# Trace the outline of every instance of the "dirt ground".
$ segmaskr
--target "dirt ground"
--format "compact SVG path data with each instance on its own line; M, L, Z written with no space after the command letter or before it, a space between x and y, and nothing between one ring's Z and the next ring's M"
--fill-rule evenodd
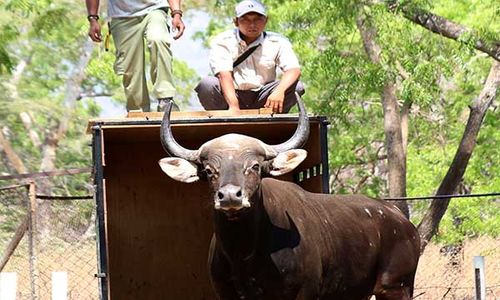
M500 246L500 239L482 237L465 242L462 248L446 248L433 244L429 244L420 260L415 283L414 299L427 300L445 299L450 300L474 300L474 278L473 257L479 255L485 256L485 269L487 292L486 299L500 299ZM51 274L55 271L65 271L68 275L68 299L98 299L99 290L98 281L94 276L97 272L97 253L94 240L72 245L62 243L49 246L38 245L41 249L36 256L36 277L32 280L29 275L30 265L27 250L27 242L23 241L5 268L3 272L17 272L18 300L32 299L31 286L35 285L39 300L51 300Z

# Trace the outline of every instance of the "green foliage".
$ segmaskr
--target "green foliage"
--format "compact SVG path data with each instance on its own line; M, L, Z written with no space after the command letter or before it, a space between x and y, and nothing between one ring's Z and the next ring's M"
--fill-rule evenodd
M29 171L34 172L39 170L42 157L42 148L34 145L26 127L20 120L20 113L27 112L32 120L30 130L37 135L42 143L56 130L60 119L63 115L70 113L72 118L65 138L60 142L55 163L57 167L65 168L72 167L86 167L91 165L90 158L89 136L85 134L86 123L89 117L95 117L98 112L93 105L84 105L75 101L75 111L68 112L67 107L63 102L65 96L67 83L70 79L72 69L80 58L80 50L87 35L82 29L86 21L80 14L81 3L69 1L9 1L4 3L0 14L4 17L0 21L4 49L8 52L11 63L17 64L17 74L4 73L0 74L1 83L0 88L0 104L4 108L0 113L0 125L15 151ZM77 183L60 191L64 194L85 193L89 190L88 178L84 179L75 179ZM1 164L0 171L8 173L13 172L8 164ZM57 178L52 182L56 186L65 180Z
M11 41L19 34L15 27L9 24L4 24L0 29L1 34L0 37L0 75L7 73L10 73L13 67L13 62L11 57L4 45L8 44Z
M188 64L185 62L174 59L173 67L174 73L174 79L177 93L176 96L176 102L180 105L181 109L187 109L189 105L188 101L189 101L191 95L194 88L200 79L194 70L190 68Z
M476 40L499 41L498 6L495 1L398 1L398 6L416 10L428 10L472 29L468 35L462 36L463 43L444 38L410 22L398 14L388 11L385 4L365 6L361 1L265 1L270 11L268 29L281 32L290 38L303 65L302 81L306 84L305 100L309 110L328 117L331 123L329 134L329 152L330 173L334 176L332 191L342 193L358 191L374 196L382 196L387 192L383 168L384 162L376 159L384 155L383 118L380 100L384 84L391 78L397 85L397 93L399 100L412 104L409 125L409 142L407 168L407 195L412 196L432 195L439 185L450 164L462 135L468 115L468 107L479 94L492 61L470 47ZM475 192L494 192L500 190L498 176L498 147L500 140L498 129L498 111L490 110L486 117L478 142L464 178L464 184ZM441 233L452 231L459 236L480 232L494 235L499 233L492 226L498 223L498 219L484 218L497 207L491 200L468 199L459 201L452 200L449 211L441 225ZM376 41L381 49L382 62L380 66L373 65L366 55L356 23L361 14L367 15L377 31ZM460 229L453 227L451 220L461 217L460 211L469 212L475 211L483 217L474 217L470 222L464 219ZM417 221L422 216L428 205L422 201L411 208Z
M499 5L494 0L452 1L393 1L396 5L395 12L389 12L385 3L371 5L361 1L323 0L300 0L294 1L266 0L269 11L268 30L280 32L290 38L303 66L302 79L306 86L305 100L310 112L327 116L331 123L329 133L329 152L330 172L334 176L332 191L338 193L360 192L373 196L386 195L384 130L381 96L384 85L390 80L396 84L398 100L411 104L407 161L407 195L412 196L433 195L452 160L464 129L470 105L481 89L492 60L472 49L472 45L479 40L492 44L500 39ZM87 23L82 2L58 0L41 0L35 1L7 0L0 3L0 103L0 127L30 171L39 170L43 152L33 142L19 116L20 112L28 112L33 121L32 131L39 135L42 141L53 133L61 117L68 112L64 102L66 83L71 80L71 72L81 56L80 50L86 38ZM441 225L438 239L446 243L456 243L464 236L486 234L499 237L498 202L482 199L453 199ZM499 111L490 109L486 117L462 184L475 193L500 191ZM88 118L99 116L99 104L89 98L75 102L68 131L57 148L56 168L91 166L89 136L84 134ZM92 58L86 69L86 77L81 87L83 94L110 94L116 101L124 103L121 79L113 73L114 51L105 52L100 45L95 47ZM461 38L462 43L444 38L410 22L396 12L403 7L416 10L425 9L473 29ZM205 32L195 35L207 45L211 36L233 26L231 22L235 0L213 0L208 7L213 16ZM357 24L360 16L369 16L366 20L377 29L376 41L381 49L381 64L373 64L366 54ZM180 101L186 103L198 77L184 62L174 61L174 73ZM56 194L79 194L90 189L88 173L76 176L55 178L51 183ZM424 201L412 204L413 217L418 221L428 207ZM11 173L10 165L0 164L0 172ZM17 76L12 70L24 66ZM82 215L92 208L81 208Z

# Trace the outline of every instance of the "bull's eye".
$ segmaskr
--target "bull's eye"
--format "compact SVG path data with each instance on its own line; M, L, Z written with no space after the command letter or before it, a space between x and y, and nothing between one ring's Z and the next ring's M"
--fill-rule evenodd
M258 172L260 171L260 165L258 163L254 163L256 164L253 164L251 168L255 171Z
M214 175L213 170L212 172L211 168L207 167L204 169L204 171L206 174L206 175L210 177Z

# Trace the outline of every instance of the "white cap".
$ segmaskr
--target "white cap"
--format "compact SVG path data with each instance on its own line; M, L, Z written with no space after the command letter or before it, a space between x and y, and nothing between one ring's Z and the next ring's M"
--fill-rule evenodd
M244 0L237 4L235 8L236 17L238 18L248 13L253 12L260 14L264 16L267 16L265 7L264 6L261 2L253 0Z

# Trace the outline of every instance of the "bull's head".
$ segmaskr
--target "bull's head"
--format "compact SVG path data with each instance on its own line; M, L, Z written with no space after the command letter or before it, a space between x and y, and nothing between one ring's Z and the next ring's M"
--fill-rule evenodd
M303 104L298 95L297 96L299 107L299 120L297 128L293 136L286 142L276 145L268 145L258 139L238 134L229 134L216 138L205 143L197 150L190 150L182 147L175 140L172 134L170 123L170 114L172 103L167 104L161 127L161 139L163 147L172 157L163 158L159 162L161 169L169 176L178 181L189 183L197 181L200 177L207 178L214 193L214 208L228 213L238 211L252 206L255 192L259 189L262 176L270 175L277 176L287 173L299 165L307 157L307 152L299 148L307 141L309 133L309 121Z

